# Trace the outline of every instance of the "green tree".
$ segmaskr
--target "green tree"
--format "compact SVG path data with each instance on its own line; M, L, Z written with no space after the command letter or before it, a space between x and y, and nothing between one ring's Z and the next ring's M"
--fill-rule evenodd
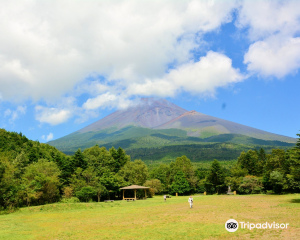
M200 167L201 168L197 168L197 171L196 169L195 173L198 178L199 179L201 180L206 178L206 177L208 173L208 169Z
M275 182L270 180L270 176L271 172L275 171L280 172L282 173L284 178L290 171L290 157L288 153L281 149L272 149L272 153L268 155L267 154L267 159L264 167L263 182L263 183L265 190L273 190L274 188L273 183Z
M123 177L126 182L130 185L132 184L139 185L143 185L145 182L149 174L148 171L147 165L141 160L136 160L133 162L127 162L124 166L119 172L119 175Z
M31 195L29 196L34 196L35 200L40 204L55 202L59 199L59 189L60 183L59 179L60 171L56 164L57 163L47 161L46 159L41 159L37 161L39 162L32 163L27 167L22 178L24 189L24 193ZM28 199L32 197L29 197L28 195L24 197Z
M175 178L174 177L178 171L182 171L188 179L191 175L192 177L194 174L193 166L190 160L185 156L181 156L183 157L177 157L175 161L175 162L170 164L171 177Z
M86 186L79 189L81 190L76 192L76 196L82 201L86 200L85 201L87 202L95 196L96 196L97 192L95 188L91 186Z
M222 168L219 162L215 159L212 163L211 167L206 178L206 182L205 187L208 189L205 189L209 192L215 192L219 193L225 191L226 191L225 180L224 170Z
M300 181L300 134L297 134L298 138L299 137L296 143L296 146L292 149L290 153L291 155L291 167L290 165L291 174L295 180Z
M76 192L80 191L83 187L87 186L86 180L85 179L82 174L83 172L84 171L80 168L77 168L73 174L72 175L69 181L70 182L70 186L74 191L74 192L76 196Z
M83 170L87 168L87 162L85 158L83 152L82 154L80 147L75 153L73 157L73 165L74 169L79 168L83 169Z
M262 176L264 167L267 159L267 156L264 149L262 148L261 147L258 153L258 160L256 170L256 172L258 176Z
M101 173L101 169L109 169L109 171L114 171L115 167L115 162L109 151L107 151L105 147L100 147L97 145L93 146L93 147L85 149L83 152L84 157L87 159L88 165L94 167L100 173Z
M104 187L101 183L97 182L94 182L93 186L96 192L97 198L99 203L100 201L101 195L103 194L107 194L108 192L105 186Z
M149 175L151 179L156 179L160 180L160 181L162 185L162 191L167 191L170 184L170 169L169 165L165 164L160 164L159 166L152 169Z
M243 168L247 169L248 173L251 175L257 175L258 171L258 155L257 151L251 150L250 150L246 153L245 154L244 150L238 158L238 164Z
M248 170L245 168L243 168L239 165L237 164L231 168L230 171L232 177L243 177L247 175L248 175Z
M144 184L144 186L149 187L152 189L154 194L156 193L160 193L163 190L162 185L160 180L156 179L150 179L152 180L147 180Z
M175 162L170 164L170 182L174 181L174 176L179 172L177 171L181 171L185 174L187 181L188 181L192 191L195 192L197 187L198 179L198 178L195 174L195 172L192 164L190 160L185 156L181 156L183 157L177 157L175 161Z
M107 171L103 173L99 179L100 179L100 183L108 190L113 191L118 191L120 187L124 186L124 183L126 186L126 184L122 178L121 178L116 174L113 172Z
M4 208L8 208L13 209L17 207L18 207L20 199L18 192L21 190L20 181L17 177L16 179L14 174L17 170L14 164L12 164L8 157L4 157L0 155L0 205Z
M261 179L261 178L254 176L245 176L242 180L242 181L239 187L238 192L241 194L248 194L261 193L263 190L263 185Z
M181 195L186 194L190 191L190 187L189 183L186 179L186 177L183 171L178 171L175 176L172 184L170 190L172 195L173 194L179 193L177 194Z
M238 190L244 176L248 175L248 170L244 168L240 168L242 167L238 164L237 164L231 168L230 171L230 176L228 176L225 178L225 182L226 186L230 186L232 191L236 191Z
M282 189L285 182L284 181L284 174L278 171L272 171L270 174L270 182L272 183L273 187L273 191L278 194L282 192Z
M130 162L130 156L126 154L125 150L123 150L120 146L117 151L113 146L109 151L114 160L115 164L115 172L117 172L128 162Z
M13 162L14 165L16 169L15 173L14 173L16 178L21 178L21 176L24 172L25 171L25 167L28 165L29 161L25 153L24 152L23 150L21 153L17 155L17 156Z
M289 166L289 170L290 170L286 175L286 177L287 187L283 186L284 190L286 190L286 189L291 192L300 192L300 134L297 134L298 138L299 137L294 148L293 148L288 151L287 151Z

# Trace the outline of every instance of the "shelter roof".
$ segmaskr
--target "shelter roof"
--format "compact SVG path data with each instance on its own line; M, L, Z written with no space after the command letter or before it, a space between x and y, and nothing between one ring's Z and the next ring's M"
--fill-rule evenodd
M133 185L129 186L121 188L119 189L149 189L149 187L147 187L136 185Z

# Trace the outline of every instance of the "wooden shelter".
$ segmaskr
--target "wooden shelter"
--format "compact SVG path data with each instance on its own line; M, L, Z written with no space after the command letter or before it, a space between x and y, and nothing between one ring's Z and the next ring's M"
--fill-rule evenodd
M123 200L136 200L136 193L137 189L144 189L145 193L145 198L147 198L146 189L149 189L149 187L147 187L136 185L132 185L130 186L126 186L128 187L119 188L123 190ZM125 190L134 190L134 198L125 198L124 196Z

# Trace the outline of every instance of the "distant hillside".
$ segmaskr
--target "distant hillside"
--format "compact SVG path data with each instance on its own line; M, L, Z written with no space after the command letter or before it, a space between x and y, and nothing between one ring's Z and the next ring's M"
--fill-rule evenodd
M188 111L176 105L165 100L146 99L142 99L139 104L126 110L117 111L98 121L76 132L56 140L48 142L49 144L66 153L73 153L79 148L84 149L95 145L96 144L109 148L113 146L128 149L151 148L157 148L166 146L198 144L209 143L230 143L247 145L252 146L267 146L290 147L294 145L297 139L267 132L240 124L203 114L195 111Z

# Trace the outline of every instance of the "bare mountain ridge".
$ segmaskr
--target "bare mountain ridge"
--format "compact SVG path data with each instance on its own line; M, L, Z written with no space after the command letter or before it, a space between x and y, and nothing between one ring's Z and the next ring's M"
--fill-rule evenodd
M187 130L187 134L190 136L200 137L204 133L210 133L211 135L228 134L238 134L260 139L265 140L274 140L292 143L296 142L295 138L288 137L264 131L254 128L222 119L214 117L197 112L193 110L193 111L186 112L180 116L169 121L155 128L156 129L167 129L174 128Z
M188 111L176 105L165 100L154 100L150 98L143 98L138 105L125 110L121 110L117 111L94 123L78 131L78 132L83 133L92 131L96 131L112 127L117 127L118 130L127 126L134 126L148 128L154 128L182 115L183 114Z

